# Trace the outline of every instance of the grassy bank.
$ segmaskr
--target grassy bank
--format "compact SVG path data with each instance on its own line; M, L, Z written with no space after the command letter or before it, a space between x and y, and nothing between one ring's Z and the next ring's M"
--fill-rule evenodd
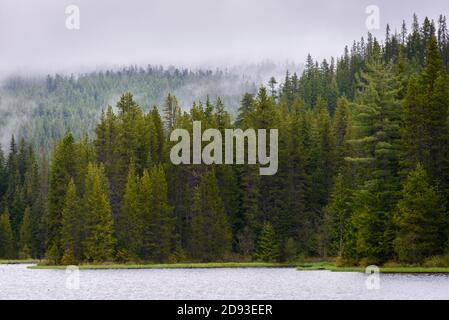
M190 263L168 264L85 264L79 265L79 269L192 269L201 268L205 269L220 268L292 268L297 267L297 264L273 263L269 263L249 262L247 263ZM28 267L31 269L65 269L67 266L58 266L46 265L42 264Z
M414 274L437 273L443 274L449 273L449 267L433 267L411 266L387 266L379 268L381 273L393 273ZM366 269L365 267L339 267L332 263L309 263L307 264L302 264L297 267L297 270L302 271L319 271L344 272L360 272L364 273Z
M0 260L0 265L5 264L32 264L39 263L39 260L27 259L23 260L20 260L16 259L18 260Z

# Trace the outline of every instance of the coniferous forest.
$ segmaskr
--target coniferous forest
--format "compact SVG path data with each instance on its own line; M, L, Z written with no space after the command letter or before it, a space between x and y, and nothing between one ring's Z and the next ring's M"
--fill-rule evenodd
M284 79L271 79L254 94L250 92L242 96L239 110L235 114L229 112L224 99L218 98L195 102L188 111L182 109L175 95L169 93L163 103L148 110L137 103L131 92L124 93L114 107L105 105L94 135L67 133L63 136L38 139L12 138L8 149L0 153L0 259L29 258L46 259L49 264L132 262L292 261L308 258L336 258L339 263L349 265L383 264L389 262L405 264L422 264L431 261L449 261L446 254L449 250L449 33L443 15L436 22L426 19L421 23L415 15L411 27L404 23L401 31L394 33L387 27L385 39L378 40L369 34L345 49L341 58L319 62L308 56L303 74L287 73ZM216 128L222 131L228 128L279 129L279 169L275 176L260 176L258 165L173 165L170 160L170 132L178 127L192 131L192 121L202 121L202 130ZM53 81L49 78L46 90L54 90ZM48 152L51 138L59 138Z

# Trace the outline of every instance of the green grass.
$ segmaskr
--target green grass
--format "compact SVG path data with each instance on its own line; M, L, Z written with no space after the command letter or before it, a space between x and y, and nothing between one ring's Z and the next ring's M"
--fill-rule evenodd
M39 260L28 259L22 260L16 259L18 260L0 260L0 265L3 264L30 264L39 263Z
M438 274L449 273L449 267L431 267L409 266L389 266L385 267L380 267L380 273L414 274L418 274L433 273ZM322 270L334 272L365 272L365 267L337 267L334 263L324 262L322 263L314 263L302 264L297 267L297 270L302 271L318 271Z
M297 264L273 263L247 262L249 263L235 263L229 262L227 263L190 263L168 264L83 264L79 265L79 269L190 269L201 268L205 269L220 268L292 268L297 267ZM31 269L65 269L67 266L61 266L43 265L44 264L27 267Z

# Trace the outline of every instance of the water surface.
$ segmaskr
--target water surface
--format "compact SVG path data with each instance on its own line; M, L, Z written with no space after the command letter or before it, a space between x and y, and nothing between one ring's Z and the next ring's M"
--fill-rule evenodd
M380 290L368 290L366 284L367 275L360 273L334 273L326 271L314 271L300 272L292 268L282 269L278 268L244 269L187 269L103 270L79 270L80 286L78 290L66 289L67 275L65 270L40 270L27 269L27 265L0 265L0 299L183 299L228 299L232 300L273 299L299 300L318 299L349 299L353 300L364 299L440 299L449 300L449 275L428 275L380 274Z

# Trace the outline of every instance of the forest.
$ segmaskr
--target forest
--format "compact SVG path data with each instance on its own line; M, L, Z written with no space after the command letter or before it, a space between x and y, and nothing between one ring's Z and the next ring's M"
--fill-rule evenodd
M182 111L176 95L168 94L160 109L154 107L148 110L140 105L130 92L123 93L115 106L104 109L92 135L67 132L50 151L35 147L35 142L21 137L18 142L12 137L8 152L0 152L0 258L29 258L46 259L48 264L64 264L118 262L174 263L179 262L256 261L295 261L307 258L336 258L340 264L351 265L383 264L389 262L416 265L440 260L449 265L449 196L449 34L444 15L435 22L427 18L421 23L415 14L410 32L405 21L400 32L393 32L387 27L385 39L380 41L370 34L345 49L341 58L319 62L308 56L304 72L300 75L287 73L280 83L273 77L255 93L249 92L241 97L240 107L234 116L228 111L225 101L221 97L194 102L189 111ZM202 131L212 127L223 131L228 128L279 129L279 169L275 176L260 176L258 165L175 165L170 162L170 132L179 127L191 132L193 121L202 121Z
M148 67L132 66L115 70L94 71L85 74L55 75L45 77L13 75L5 79L0 87L0 143L7 145L12 134L23 137L38 150L43 149L48 152L52 151L55 140L59 139L68 131L72 132L75 138L81 138L85 133L92 134L104 108L109 104L114 105L123 92L132 91L136 100L146 112L156 105L161 105L168 93L175 94L181 103L188 104L196 100L205 99L208 94L213 99L220 96L230 110L237 109L242 95L247 92L256 93L257 89L255 82L260 81L253 77L239 73L234 70L192 70L184 68L166 67L148 65ZM260 64L259 69L269 72L273 67Z

